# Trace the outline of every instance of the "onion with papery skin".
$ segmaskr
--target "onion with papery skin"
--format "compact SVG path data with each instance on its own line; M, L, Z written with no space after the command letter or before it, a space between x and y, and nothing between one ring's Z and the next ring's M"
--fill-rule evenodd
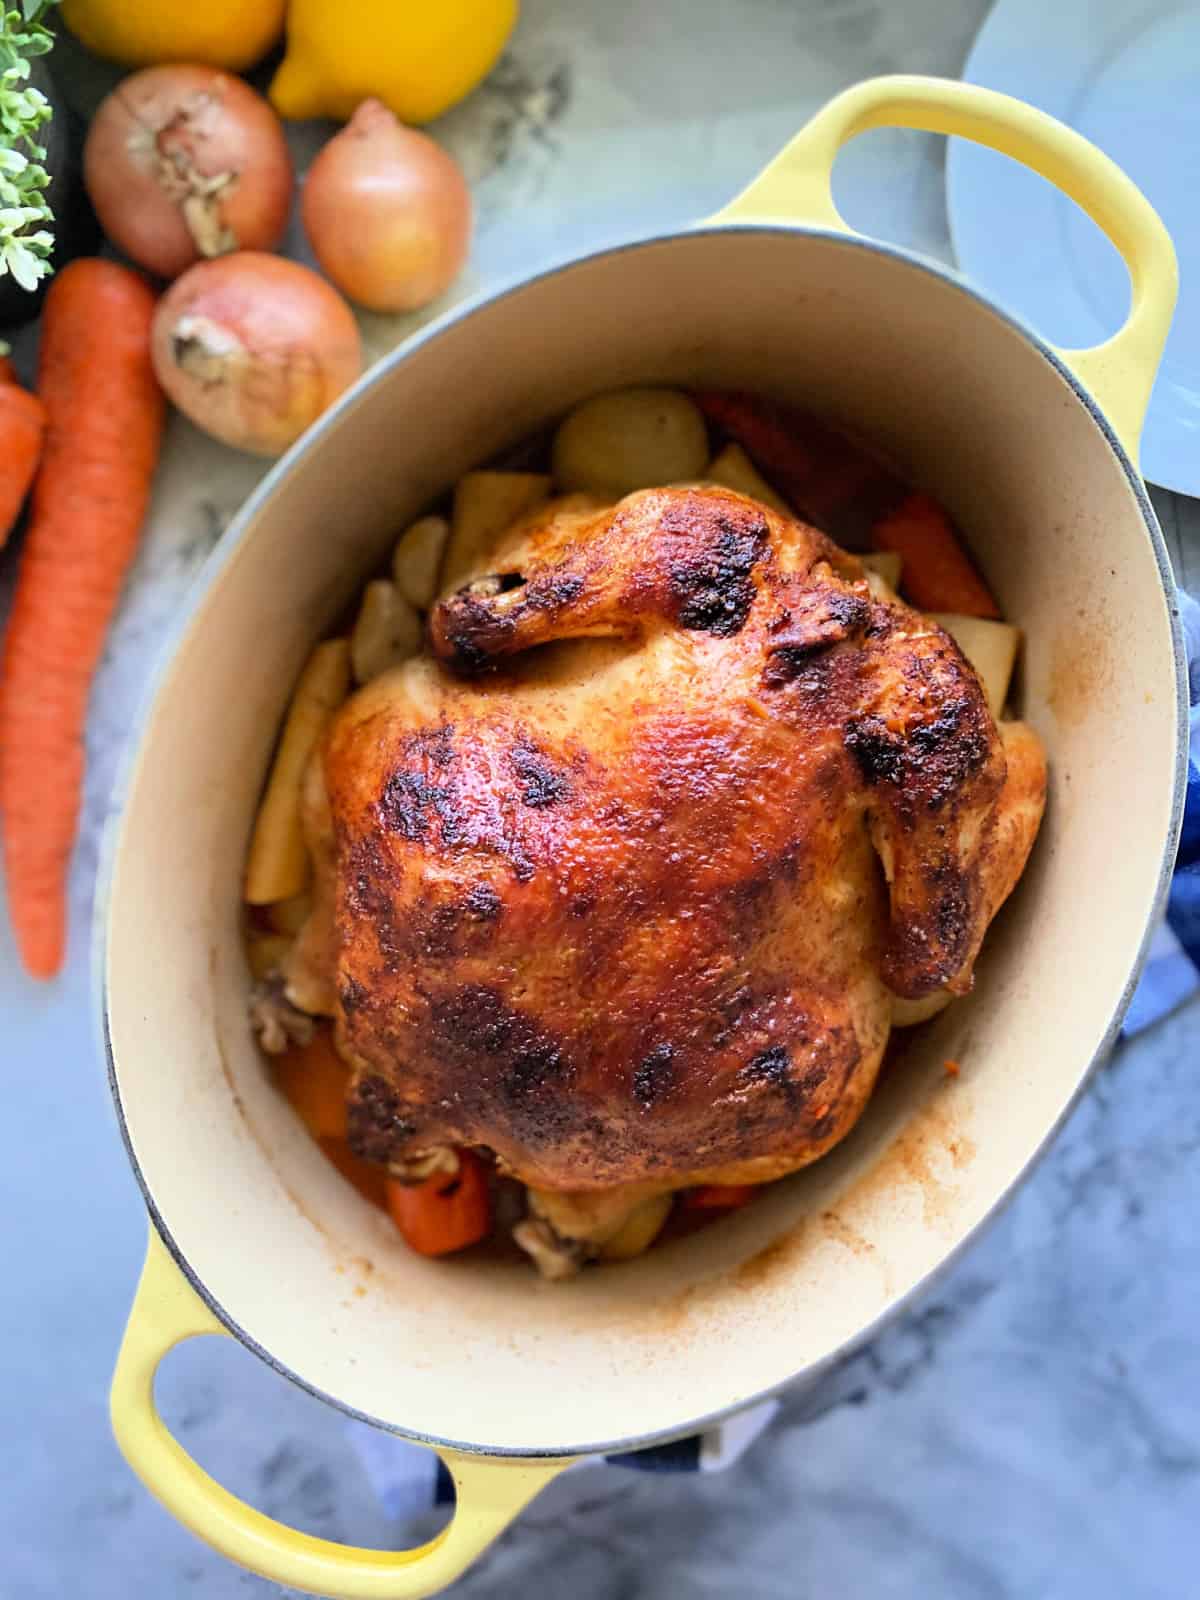
M172 285L158 305L153 327L152 354L156 373L169 399L200 428L232 446L260 455L277 455L293 442L362 372L362 348L354 315L337 291L309 269L285 259L257 252L241 252L194 266Z
M345 128L319 152L304 181L301 218L322 270L354 301L379 313L417 310L444 292L462 268L471 241L472 211L471 194L458 162L429 137L402 125L385 105L374 99L362 102Z
M84 182L105 234L134 261L159 276L174 277L199 260L239 249L271 249L281 240L287 221L294 175L281 124L268 103L239 78L206 66L173 65L149 68L125 78L103 102L91 124L84 148Z

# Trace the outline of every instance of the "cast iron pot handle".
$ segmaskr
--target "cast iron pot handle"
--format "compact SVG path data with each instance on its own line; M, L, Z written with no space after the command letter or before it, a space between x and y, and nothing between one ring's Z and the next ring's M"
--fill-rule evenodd
M399 1553L347 1546L300 1532L272 1519L236 1498L199 1467L167 1429L156 1409L153 1390L156 1369L167 1352L185 1338L228 1333L183 1277L152 1226L146 1259L115 1370L111 1393L111 1419L119 1448L145 1485L183 1525L226 1557L278 1583L337 1600L417 1600L436 1593L458 1578L542 1488L570 1464L568 1459L538 1460L479 1456L439 1450L456 1486L457 1508L449 1526L425 1545Z
M1073 199L1107 235L1124 260L1131 278L1131 308L1126 322L1110 339L1092 348L1056 352L1095 399L1135 464L1142 424L1175 305L1178 282L1176 259L1170 235L1153 207L1127 175L1095 145L1053 117L1017 99L982 87L927 76L878 77L850 88L823 107L752 183L713 219L716 223L802 221L853 233L833 203L829 181L840 147L858 134L880 126L902 127L965 137L992 148L1033 169Z

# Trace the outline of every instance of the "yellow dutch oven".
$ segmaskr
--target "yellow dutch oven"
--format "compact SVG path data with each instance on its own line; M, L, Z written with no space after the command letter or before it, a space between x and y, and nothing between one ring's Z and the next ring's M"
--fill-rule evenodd
M1185 680L1167 556L1135 464L1139 429L1176 298L1172 243L1146 199L1104 155L1051 118L999 94L940 80L894 77L865 83L835 98L725 212L695 229L585 257L451 316L373 370L269 475L222 544L153 699L113 852L104 950L105 1024L117 1110L151 1217L150 1248L111 1391L115 1434L132 1467L178 1519L227 1556L282 1584L347 1600L429 1595L452 1581L571 1458L677 1437L829 1365L928 1282L998 1207L1049 1140L1114 1037L1166 887L1182 807ZM650 380L763 389L853 423L954 509L1007 616L1027 630L1020 706L1048 743L1053 781L1045 826L1027 876L988 941L975 993L917 1036L840 1149L719 1226L565 1285L546 1285L514 1263L434 1263L409 1254L386 1219L337 1176L271 1086L249 1036L238 912L240 865L279 718L302 660L404 523L459 474L593 391ZM830 199L830 167L846 139L886 124L970 137L1026 162L1084 206L1125 257L1133 285L1128 321L1100 348L1057 352L938 266L850 232ZM281 1526L228 1494L193 1462L155 1413L154 1370L176 1342L206 1333L229 1333L303 1387L349 1413L438 1450L458 1485L457 1515L431 1544L400 1553L343 1547Z

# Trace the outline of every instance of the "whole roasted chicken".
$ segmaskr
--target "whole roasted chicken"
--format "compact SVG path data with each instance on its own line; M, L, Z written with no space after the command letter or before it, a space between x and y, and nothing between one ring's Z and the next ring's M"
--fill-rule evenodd
M513 528L488 565L432 610L429 651L368 684L338 715L307 789L306 826L316 871L317 909L304 947L353 1070L349 1136L360 1154L417 1173L446 1146L488 1147L504 1169L533 1187L546 1243L646 1194L696 1183L764 1181L811 1162L848 1133L871 1093L897 1004L968 988L984 930L1022 871L1041 817L1046 774L1039 740L1023 723L994 723L978 679L946 632L895 598L875 598L859 563L814 529L732 491L706 486L640 491L609 507L575 496L548 505Z

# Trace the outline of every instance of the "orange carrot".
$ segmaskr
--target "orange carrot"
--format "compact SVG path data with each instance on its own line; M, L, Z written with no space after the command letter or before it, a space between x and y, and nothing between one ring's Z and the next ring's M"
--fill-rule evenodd
M440 1256L464 1248L485 1238L491 1227L491 1197L486 1170L478 1157L471 1150L458 1150L459 1170L452 1176L438 1174L418 1184L405 1184L390 1178L387 1185L388 1206L393 1220L410 1248L424 1256Z
M797 514L850 548L861 547L872 522L888 507L896 504L904 492L904 484L871 453L841 433L807 413L762 396L739 391L702 390L692 396L709 422L739 443Z
M329 1138L320 1138L318 1143L325 1156L368 1202L386 1210L388 1203L387 1187L388 1181L386 1169L375 1163L367 1161L355 1155L344 1140Z
M34 977L51 978L61 965L65 939L66 877L77 824L83 769L82 738L90 685L143 520L161 438L164 404L150 365L150 332L156 297L142 278L113 262L83 258L57 273L44 304L38 388L47 416L46 438L0 671L0 804L9 905L25 967Z
M350 1071L336 1051L331 1027L323 1026L317 1029L308 1044L292 1046L272 1062L276 1082L314 1138L345 1141L347 1133L347 1093L350 1081Z
M755 1198L761 1185L705 1185L690 1190L685 1194L684 1203L686 1208L701 1210L730 1210L742 1208Z
M46 422L44 405L37 397L20 387L10 361L0 356L0 549L4 545L16 522L41 457Z
M877 550L898 552L903 558L901 585L906 597L919 609L999 619L1001 614L983 579L979 576L943 508L927 494L912 492L899 505L872 526L872 543Z

